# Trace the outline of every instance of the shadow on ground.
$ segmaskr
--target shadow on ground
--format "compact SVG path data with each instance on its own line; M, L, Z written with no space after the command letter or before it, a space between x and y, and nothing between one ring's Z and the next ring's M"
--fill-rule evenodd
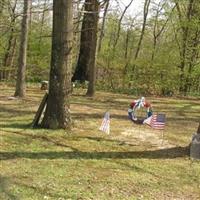
M22 158L35 159L141 159L145 158L152 159L172 159L182 157L186 157L189 155L189 151L188 147L172 147L174 148L169 148L156 150L144 151L140 151L118 152L93 152L71 151L64 151L56 152L58 151L38 152L26 152L22 151L6 152L0 152L0 160L5 160Z

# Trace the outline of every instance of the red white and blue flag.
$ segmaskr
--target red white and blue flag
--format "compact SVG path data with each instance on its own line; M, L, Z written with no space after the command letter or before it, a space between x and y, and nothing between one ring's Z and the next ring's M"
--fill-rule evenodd
M165 114L153 114L152 116L148 118L143 121L143 124L146 124L150 126L155 129L160 129L160 130L164 129L165 125L166 118Z
M103 119L102 123L99 129L100 130L108 134L110 133L110 113L108 112L106 112Z

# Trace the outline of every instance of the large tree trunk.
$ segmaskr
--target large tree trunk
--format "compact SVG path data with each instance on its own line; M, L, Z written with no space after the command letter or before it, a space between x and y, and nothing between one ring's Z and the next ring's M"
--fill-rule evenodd
M89 25L88 21L91 14L91 0L85 0L84 9L85 12L84 13L82 24L81 33L80 44L80 48L79 52L78 61L76 66L75 71L72 78L72 81L79 80L80 82L84 82L85 80L89 80L88 77L88 65L89 59L88 61L89 54L90 42L90 38L89 34L91 30L89 29L91 28Z
M42 127L47 128L55 129L60 128L67 129L65 128L70 128L71 122L69 104L69 97L71 89L71 78L72 56L72 51L73 29L73 19L72 4L72 0L54 0L53 5L53 25L52 42L51 65L49 87L49 93L46 110L44 116L42 123Z
M94 57L94 51L96 52L97 29L98 18L99 8L99 4L97 0L85 0L85 6L81 32L80 47L78 62L76 67L75 72L72 78L72 81L79 80L80 82L89 81L90 81L89 76L89 67L90 69L89 65L92 65L93 61L90 61L91 57Z
M25 80L26 62L27 52L28 34L28 28L30 12L31 0L24 0L24 6L23 17L21 25L21 37L19 53L18 64L17 79L15 92L14 96L24 97L25 95L26 90L25 85Z

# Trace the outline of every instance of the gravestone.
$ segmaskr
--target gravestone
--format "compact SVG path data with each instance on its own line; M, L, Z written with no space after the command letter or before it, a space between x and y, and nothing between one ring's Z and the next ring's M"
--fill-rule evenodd
M41 90L47 90L48 88L48 81L42 81L41 84Z
M197 130L197 133L193 135L192 140L190 147L190 157L193 159L199 159L200 161L200 124L199 122L199 126Z

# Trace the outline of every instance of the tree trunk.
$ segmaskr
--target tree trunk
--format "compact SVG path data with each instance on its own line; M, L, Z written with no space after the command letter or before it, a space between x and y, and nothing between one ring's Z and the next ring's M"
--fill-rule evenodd
M17 41L17 38L12 39L15 41L13 41L12 50L10 54L10 59L9 64L10 68L7 75L7 79L10 80L10 78L15 76L15 69L13 64L15 56L16 51L16 47L17 43L16 45Z
M197 134L200 134L200 121L199 124L197 131Z
M149 9L149 7L151 0L145 0L144 7L144 11L143 15L144 15L142 28L140 36L137 47L136 52L134 58L136 60L139 54L141 46L145 31L146 26L146 22Z
M106 18L108 10L109 4L109 0L107 0L106 3L106 4L103 16L103 21L102 22L100 34L98 44L98 52L102 51L101 50L102 41L104 36L104 31Z
M80 42L81 31L78 31L81 29L82 25L80 22L81 22L82 18L82 13L84 10L84 3L82 6L82 0L78 0L76 3L76 5L74 9L74 15L73 13L74 19L74 31L73 35L74 45L73 55L75 55L74 58L74 62L77 63L78 63L78 59L79 55L77 54L79 54Z
M25 80L26 62L27 52L28 34L28 30L29 18L30 12L31 0L24 0L24 6L23 17L21 25L21 37L19 53L18 64L17 79L16 83L16 87L14 96L24 97L25 95L26 90L25 85Z
M45 0L43 5L43 9L41 22L41 26L40 31L38 44L40 53L41 51L42 37L44 26L45 18L45 14L46 10L45 10L47 5L45 4L47 4L47 0Z
M12 66L13 58L14 54L16 45L16 37L14 36L15 26L14 28L15 24L16 16L15 17L15 12L17 1L18 0L15 0L13 7L11 9L12 12L10 16L11 18L10 28L10 32L9 36L8 43L5 54L3 60L3 68L4 66L3 75L3 79L7 80L9 78L10 70L11 69L7 69Z
M5 0L1 0L0 9L0 14L2 14L4 8Z
M187 55L189 46L188 45L190 34L191 34L190 31L191 18L193 9L193 5L195 0L189 0L187 8L186 17L185 22L183 17L184 13L181 12L181 9L178 1L176 2L176 6L180 23L181 28L182 32L181 44L180 53L180 67L179 65L180 71L180 83L179 92L185 95L186 95L185 86L186 75L185 74L185 70L187 63Z
M127 10L131 5L133 1L134 0L130 0L129 4L126 6L125 5L125 9L123 11L118 23L118 27L115 40L114 41L113 47L113 51L115 51L116 46L118 42L120 36L121 24L125 14Z
M144 5L143 14L144 18L143 16L143 21L142 28L139 40L138 42L136 51L134 56L134 60L136 61L139 55L140 50L142 43L145 32L147 18L149 10L149 8L151 0L145 0ZM132 68L131 80L132 78L133 80L133 75L135 72L136 64L134 64Z
M185 79L184 91L184 95L186 95L190 92L192 84L192 72L195 66L198 66L199 49L200 33L200 29L198 24L197 26L194 22L197 20L200 21L200 14L199 10L200 6L200 3L196 1L197 2L193 1L195 2L190 2L194 4L189 7L191 7L190 11L191 15L190 19L192 26L193 24L192 28L188 27L190 28L190 33L188 39L188 47L187 60L188 68L186 72Z
M53 25L52 42L51 65L50 73L49 90L49 94L47 102L47 105L44 116L41 126L45 128L56 129L58 128L69 129L71 125L70 108L69 99L71 88L71 78L72 58L73 24L73 19L72 0L53 0Z
M93 13L90 15L89 22L91 28L90 29L90 43L89 52L89 56L88 61L89 59L88 65L89 75L88 73L89 83L86 95L89 96L93 96L95 92L96 73L96 55L97 39L98 23L99 15L98 17L99 11L99 4L97 0L92 0L92 9Z
M80 82L89 81L90 81L89 74L89 67L94 62L89 60L92 58L90 57L95 55L93 51L97 52L96 51L97 30L97 25L98 21L99 5L97 0L85 0L85 6L81 32L80 47L78 62L76 67L75 72L72 78L72 81L79 80ZM95 44L95 48L94 50L94 46ZM91 74L93 73L92 71Z
M89 60L88 59L89 55L89 51L88 50L90 47L90 36L88 36L90 32L90 29L88 21L89 21L89 17L91 14L91 0L85 0L85 6L84 10L85 12L83 18L82 26L81 30L80 47L79 53L78 60L75 70L75 72L72 78L72 81L79 80L81 83L88 79L88 64Z

